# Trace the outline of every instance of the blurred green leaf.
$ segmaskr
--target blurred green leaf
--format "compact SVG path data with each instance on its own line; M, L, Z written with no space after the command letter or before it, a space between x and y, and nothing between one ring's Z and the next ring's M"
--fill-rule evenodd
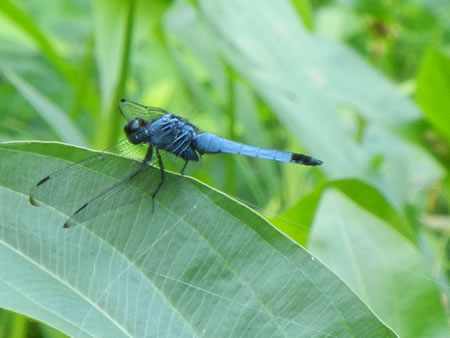
M395 210L385 197L372 186L362 181L354 179L345 179L333 181L327 183L327 187L335 187L345 194L347 198L349 198L359 205L360 207L378 217L412 242L413 244L416 243L415 232L407 221L406 218L401 215L398 210Z
M209 116L209 122L198 126L213 132L220 125L220 135L236 140L236 131L234 83L232 79L233 71L224 64L218 52L213 33L211 32L198 12L198 10L185 1L179 1L169 8L165 16L164 25L166 31L169 51L179 71L180 75L198 102L200 107L206 111ZM236 166L245 166L245 162L233 159L229 156L225 156L221 160L217 161L219 165L214 166L214 161L203 166L202 171L210 172L214 182L218 182L216 186L233 194L241 181L236 178Z
M97 91L90 87L90 82L89 84L90 77L94 64L94 58L93 54L94 44L94 40L91 35L86 43L85 50L85 54L83 59L79 66L76 82L74 87L72 105L70 112L70 117L73 119L79 118L84 104L90 107L92 107L91 114L98 117L99 103L100 99L97 95Z
M18 313L11 312L0 308L0 335L3 337L25 337L27 332L28 322L26 317Z
M297 203L278 216L269 218L272 223L281 231L298 243L302 245L306 246L310 234L310 230L313 223L314 218L321 196L323 189L322 185L316 189L300 199Z
M269 148L274 146L270 141L270 131L264 128L263 121L259 115L257 102L254 94L251 89L238 80L234 80L233 85L233 90L235 118L235 125L237 135L242 135L241 141L248 144L259 145L259 146ZM280 189L280 182L274 179L279 174L276 170L276 164L271 161L264 161L245 158L239 158L235 156L237 166L241 168L240 171L244 173L245 190L251 192L256 198L256 203L260 206L266 205L268 201L264 199L267 195L273 198ZM251 201L250 194L245 195L241 192L240 196L247 197L246 201ZM254 175L254 168L256 164L258 167L258 175ZM242 187L244 184L237 180L235 174L235 178L237 185Z
M427 150L419 146L415 143L405 142L405 140L397 135L392 133L376 124L369 124L366 129L364 139L362 142L365 148L372 154L376 154L372 159L369 169L361 179L374 185L384 196L395 209L400 210L404 210L407 202L412 200L415 195L421 192L435 182L443 178L445 174L445 168L436 161Z
M39 26L35 24L34 20L30 16L14 3L9 0L0 1L0 9L5 15L5 16L26 33L29 38L35 42L42 52L55 67L66 79L70 83L72 83L75 77L75 70L67 63L63 59L60 54L53 45L53 43L47 38L46 33L41 30Z
M93 2L95 31L96 44L95 45L97 64L99 70L101 99L101 111L98 124L100 126L95 143L96 147L105 148L117 139L117 133L121 119L120 114L117 114L117 103L124 94L124 89L127 76L133 27L134 7L134 0L100 0Z
M440 301L440 294L420 252L408 241L397 233L382 220L370 214L341 193L333 189L328 189L321 200L307 247L322 261L341 277L374 311L379 317L403 337L443 337L448 336L446 316Z
M370 213L384 221L414 244L416 244L416 235L404 216L403 216L389 204L388 200L378 191L373 187L362 181L355 179L345 179L341 180L330 181L320 186L310 193L301 198L297 203L285 211L280 216L274 217L270 217L271 222L284 233L301 245L306 245L310 234L310 230L314 222L314 218L317 217L317 209L321 199L324 189L334 188L338 189L365 211Z
M152 213L150 197L146 194L141 202L103 214L80 226L65 231L61 226L67 216L59 207L50 206L37 208L30 206L27 195L31 186L48 172L69 164L75 159L88 155L88 151L58 144L24 143L10 143L0 145L0 189L1 217L0 305L45 321L70 335L108 336L115 337L168 335L173 336L289 336L293 337L318 335L380 337L395 337L393 333L379 321L350 289L313 257L247 208L195 180L168 173L167 186L158 196L156 210ZM90 179L73 181L69 176L63 189L76 188L69 192L84 191ZM106 172L87 171L86 175L99 178L106 175L114 182L118 171L112 168ZM125 165L130 159L118 158L114 167Z
M437 50L431 48L427 52L424 57L418 77L417 88L417 100L424 112L426 118L433 126L437 130L450 142L450 58Z
M450 4L448 1L444 0L416 0L412 2L417 2L430 9L435 12L435 14L442 20L438 23L441 24L446 24L449 29L450 27L450 22L447 20L450 13Z
M317 11L316 20L316 33L342 40L350 37L355 34L360 33L363 27L363 19L357 15L352 11L336 5L332 5L322 8Z
M219 116L223 113L228 95L227 87L229 79L227 77L226 67L223 63L217 50L217 44L212 33L201 19L198 12L185 1L179 1L169 8L165 16L164 24L167 36L169 50L186 84L200 102L204 109L215 116Z
M5 76L16 88L23 96L47 122L53 129L60 139L71 144L84 146L87 144L82 133L78 129L70 120L65 112L61 111L56 105L48 100L29 84L27 82L11 71L3 69L2 71Z
M21 314L6 310L7 309L0 308L0 337L12 337L16 338L27 337L58 338L68 337L53 328L52 328L43 323L32 320Z
M388 170L397 164L397 160L405 148L416 148L395 135L395 128L420 118L420 112L409 99L401 95L390 82L374 70L349 49L331 40L306 32L288 1L229 1L200 1L200 8L217 36L218 43L227 60L253 87L278 116L283 123L309 152L325 162L321 169L332 179L352 177L369 180L399 207L404 206L411 193L408 188L416 185L411 176L405 176L402 171ZM416 165L432 167L432 171L420 172L423 182L438 180L442 174L438 165L428 154L417 150L414 158L405 155L400 160L413 171ZM343 108L353 112L352 125L363 119L369 127L363 133L363 142L358 143L359 133L349 126L348 118ZM371 165L372 161L380 153L391 152L392 156L386 156L381 166L375 169L377 175L370 174L374 169ZM372 138L375 134L389 137L394 143L380 142L373 145Z
M186 1L179 1L174 4L167 13L165 23L167 31L170 50L185 82L202 108L206 111L202 120L197 119L198 115L191 120L201 128L222 136L250 144L268 147L283 148L288 138L286 131L277 128L278 124L266 106L256 96L253 88L232 70L227 71L220 53L220 42L215 37L214 32L197 10ZM210 173L198 176L231 194L236 195L252 204L256 203L261 208L267 205L269 201L278 199L282 184L287 181L280 180L280 167L273 163L251 159L223 157L202 163L202 173ZM237 172L243 173L242 175L230 174L232 168L228 168L236 163ZM287 196L292 185L283 185L283 191ZM274 210L287 203L277 201ZM284 143L277 143L277 137L281 134ZM269 117L263 117L262 110L267 110ZM258 165L258 174L254 175L254 165ZM292 177L298 180L301 174L299 170L297 176ZM297 190L294 201L299 197ZM288 204L294 203L290 199Z
M302 20L304 24L308 29L312 29L314 25L313 18L313 13L311 5L309 0L291 0L292 5L295 7Z

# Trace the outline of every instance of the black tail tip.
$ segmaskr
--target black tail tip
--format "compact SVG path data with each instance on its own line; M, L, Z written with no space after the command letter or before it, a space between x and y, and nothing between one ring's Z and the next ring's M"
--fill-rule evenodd
M128 101L124 98L121 98L119 101L122 103L126 102Z
M318 166L323 164L323 162L322 161L306 155L293 153L291 158L291 162L295 163L300 164L311 166Z
M312 157L310 163L307 164L313 166L318 166L323 164L323 161L313 158Z

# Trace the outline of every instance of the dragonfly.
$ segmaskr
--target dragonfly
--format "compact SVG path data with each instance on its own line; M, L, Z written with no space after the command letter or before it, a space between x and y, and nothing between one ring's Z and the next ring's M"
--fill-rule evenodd
M74 207L66 214L71 215L64 224L64 229L79 224L100 213L133 201L138 197L121 196L128 193L130 187L139 187L140 191L145 190L151 197L154 210L154 200L166 180L165 167L168 161L177 165L170 166L184 175L186 169L190 163L200 163L202 155L222 153L238 155L309 166L321 166L322 161L307 155L249 145L229 140L208 132L200 132L196 126L179 116L157 107L147 106L122 98L119 103L119 109L127 124L123 127L126 137L111 148L86 159L75 163L54 172L40 180L31 190L29 200L32 205L39 206L39 201L49 205L65 203L66 199L76 199L75 189L63 189L65 180L85 179L86 170L101 172L112 169L113 163L117 163L117 155L138 159L117 169L124 173L122 177L97 193L91 193L84 201L72 203ZM159 177L148 174L151 167L159 168ZM93 180L92 185L94 191L97 182ZM59 191L66 191L60 195Z

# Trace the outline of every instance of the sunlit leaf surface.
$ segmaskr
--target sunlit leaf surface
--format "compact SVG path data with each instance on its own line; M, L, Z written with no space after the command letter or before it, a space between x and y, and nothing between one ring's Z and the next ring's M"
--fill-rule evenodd
M26 143L9 143L0 146L0 203L2 207L0 226L0 306L43 320L70 335L85 336L137 337L162 336L246 337L267 336L285 337L342 336L387 337L394 335L347 286L310 254L250 210L216 191L190 178L169 174L166 188L158 197L154 214L148 196L133 204L105 213L69 230L61 228L67 216L61 209L50 206L32 207L28 200L29 189L41 178L50 172L89 155L87 151L58 144ZM108 178L115 181L119 172L116 168L132 160L119 158L107 171L89 173L90 177ZM88 180L78 180L73 190L89 189Z

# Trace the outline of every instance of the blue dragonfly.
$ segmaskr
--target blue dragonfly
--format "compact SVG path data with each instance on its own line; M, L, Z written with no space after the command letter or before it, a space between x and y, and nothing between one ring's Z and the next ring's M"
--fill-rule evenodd
M210 133L202 133L191 123L179 116L157 107L146 106L122 98L119 103L120 112L127 121L124 130L126 137L111 148L105 151L52 173L38 182L30 192L30 204L40 206L39 201L54 207L63 206L70 217L64 224L64 229L73 226L106 211L134 201L144 191L151 195L153 203L165 180L165 166L169 163L169 167L184 174L189 165L199 163L203 154L225 153L312 166L322 165L322 161L306 155L248 145L232 141ZM99 183L97 178L86 186L91 187L82 193L76 193L76 187L67 187L65 182L69 176L72 183L79 179L87 180L86 170L102 173L106 171L113 172L119 161L116 154L141 160L126 163L116 168L123 177L114 181L109 180ZM159 168L159 177L155 177L154 171L150 170L151 166ZM130 186L138 189L139 193L130 196ZM69 198L71 207L67 206Z

